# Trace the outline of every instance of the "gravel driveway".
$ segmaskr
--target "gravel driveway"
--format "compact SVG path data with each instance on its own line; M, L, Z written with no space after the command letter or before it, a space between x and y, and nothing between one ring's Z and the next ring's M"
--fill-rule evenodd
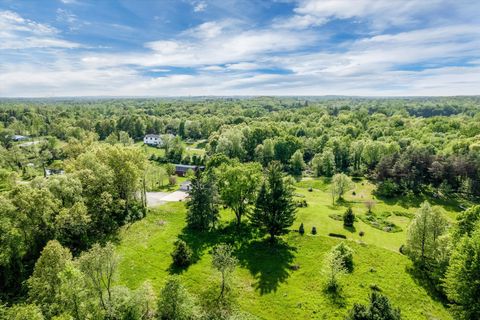
M165 203L166 202L175 202L182 201L189 195L185 192L181 191L170 192L147 192L146 194L147 200L147 204L150 208L151 207L157 206Z

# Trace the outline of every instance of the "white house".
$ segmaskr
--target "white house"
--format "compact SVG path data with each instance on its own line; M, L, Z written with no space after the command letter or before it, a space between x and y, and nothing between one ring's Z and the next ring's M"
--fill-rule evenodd
M150 145L156 146L162 144L162 140L160 136L161 135L151 134L146 134L143 140L145 144Z

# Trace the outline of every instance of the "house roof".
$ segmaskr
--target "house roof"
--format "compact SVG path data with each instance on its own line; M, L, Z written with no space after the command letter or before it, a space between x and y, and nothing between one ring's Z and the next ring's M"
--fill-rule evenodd
M204 166L190 165L177 164L175 165L176 171L186 171L190 169L194 170L198 169L203 170L204 168Z
M159 139L160 137L160 135L154 134L149 134L145 135L145 138L155 138Z

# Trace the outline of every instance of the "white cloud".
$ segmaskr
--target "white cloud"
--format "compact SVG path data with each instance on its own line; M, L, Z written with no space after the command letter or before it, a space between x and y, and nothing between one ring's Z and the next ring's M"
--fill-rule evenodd
M64 40L58 37L58 30L48 25L25 19L16 13L11 11L0 11L0 49L16 49L39 48L74 48L79 47L79 44Z
M348 18L367 19L373 27L414 23L417 13L436 6L440 1L374 1L360 0L354 2L340 1L300 1L294 14L283 21L275 20L271 26L252 27L239 20L222 20L205 22L169 38L145 43L142 51L103 53L89 49L85 52L74 51L64 55L64 50L55 50L48 65L40 59L21 64L17 61L5 61L0 64L0 96L135 95L250 95L261 94L284 95L437 95L480 94L480 26L470 22L457 23L453 20L443 26L426 26L421 29L410 28L402 32L375 34L362 39L333 44L321 33L307 28L321 25L330 20ZM2 11L0 15L0 49L53 48L76 48L77 44L61 39L59 31L47 25L28 20L10 11ZM289 70L287 74L270 74L263 69ZM182 75L169 73L177 67L189 69Z
M282 27L303 29L308 27L321 25L332 19L348 19L353 18L369 20L373 29L382 29L388 26L395 25L405 25L413 23L417 20L417 15L423 13L431 11L441 7L447 1L443 0L430 0L426 1L408 0L357 0L353 1L341 0L300 0L295 10L297 14L283 22L279 22L278 26Z
M194 12L201 12L206 10L207 6L206 2L202 1L195 1L192 3Z

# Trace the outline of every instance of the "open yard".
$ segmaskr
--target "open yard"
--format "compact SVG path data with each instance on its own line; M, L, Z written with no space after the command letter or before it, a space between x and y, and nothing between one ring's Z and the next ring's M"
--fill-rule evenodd
M297 229L300 223L304 223L306 232L304 237L292 230L278 246L272 247L246 226L237 232L231 224L234 215L227 209L222 212L222 225L216 231L205 234L192 233L185 229L185 203L170 202L152 210L146 218L121 231L118 249L121 258L119 283L135 288L148 279L157 291L161 288L167 276L178 271L171 268L171 251L177 237L186 241L194 251L196 262L180 274L190 292L199 296L219 285L219 275L212 269L210 251L215 244L225 242L233 244L241 266L235 271L233 283L233 295L241 309L262 319L342 319L354 302L366 302L372 287L376 287L389 297L394 305L400 307L405 319L452 319L444 306L428 294L428 290L409 272L411 264L408 258L400 254L398 250L405 238L405 234L411 215L415 210L414 203L385 202L377 200L372 211L379 221L387 220L399 227L397 232L387 232L364 222L357 217L368 212L363 202L371 198L372 185L366 182L357 182L355 188L346 197L346 202L352 206L357 218L354 229L347 230L334 216L344 213L346 203L333 206L327 183L320 180L304 180L297 184L297 196L307 200L308 207L299 209L296 222L291 229ZM342 278L343 290L341 297L331 297L322 289L326 277L322 269L324 254L341 241L327 235L332 232L346 235L348 244L354 251L355 270ZM314 225L319 233L314 236L309 233ZM455 216L454 207L450 207L449 216ZM365 235L360 238L359 231L364 231Z

